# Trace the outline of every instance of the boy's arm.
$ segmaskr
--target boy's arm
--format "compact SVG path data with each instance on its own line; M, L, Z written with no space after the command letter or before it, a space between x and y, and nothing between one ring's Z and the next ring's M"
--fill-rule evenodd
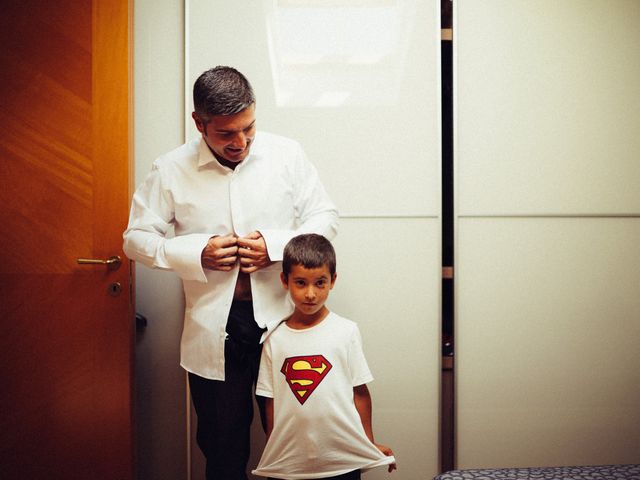
M386 456L394 456L392 449L388 446L376 443L374 439L372 425L372 403L370 394L367 386L365 384L354 387L354 402L366 434L370 441ZM390 472L396 469L396 464L390 464L387 470Z
M266 439L268 440L272 432L273 428L273 418L274 414L273 403L273 398L265 397L265 427Z
M370 394L367 386L364 384L354 387L354 402L366 434L370 441L375 444L372 427L372 403Z

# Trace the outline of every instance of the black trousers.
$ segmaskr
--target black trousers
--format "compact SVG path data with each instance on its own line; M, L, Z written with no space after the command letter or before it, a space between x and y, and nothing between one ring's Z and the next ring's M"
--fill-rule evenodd
M254 389L258 371L261 349L259 342L263 330L259 328L254 319L252 302L233 302L229 316L226 329L228 336L225 345L225 381L211 380L189 373L189 383L192 399L197 416L197 442L206 459L206 480L247 480L246 470L250 448L250 428L253 418L253 405Z

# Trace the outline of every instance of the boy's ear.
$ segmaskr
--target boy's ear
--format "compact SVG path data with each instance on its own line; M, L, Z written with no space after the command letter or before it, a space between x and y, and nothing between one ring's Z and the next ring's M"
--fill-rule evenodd
M288 291L288 285L287 278L284 272L281 272L280 274L280 278L283 288L287 289Z
M334 286L337 278L337 273L338 272L334 273L331 279L331 290Z

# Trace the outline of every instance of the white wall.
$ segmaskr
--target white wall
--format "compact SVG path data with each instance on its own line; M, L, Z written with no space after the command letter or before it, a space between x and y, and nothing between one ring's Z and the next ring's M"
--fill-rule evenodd
M636 345L640 332L640 84L640 3L634 1L489 0L481 2L461 0L455 2L456 228L456 330L457 456L459 468L626 463L640 463L640 350Z
M179 365L179 340L181 335L184 304L180 281L173 273L153 271L141 265L136 265L136 311L148 317L148 327L138 335L136 346L136 418L138 479L147 480L174 480L187 478L187 411L185 373ZM184 138L183 108L184 22L182 3L169 0L135 0L134 5L134 32L135 170L136 186L150 170L152 161L158 156L181 144Z

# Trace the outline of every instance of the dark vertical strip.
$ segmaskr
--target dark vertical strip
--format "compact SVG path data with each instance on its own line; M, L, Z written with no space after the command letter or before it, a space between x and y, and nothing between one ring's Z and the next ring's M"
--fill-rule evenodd
M454 210L453 133L453 50L452 40L442 39L441 44L441 61L442 109L441 113L442 137L442 263L443 270L442 289L442 353L440 431L440 471L444 472L455 468L454 363L454 281L453 275L454 257ZM441 29L452 29L452 0L441 0Z

